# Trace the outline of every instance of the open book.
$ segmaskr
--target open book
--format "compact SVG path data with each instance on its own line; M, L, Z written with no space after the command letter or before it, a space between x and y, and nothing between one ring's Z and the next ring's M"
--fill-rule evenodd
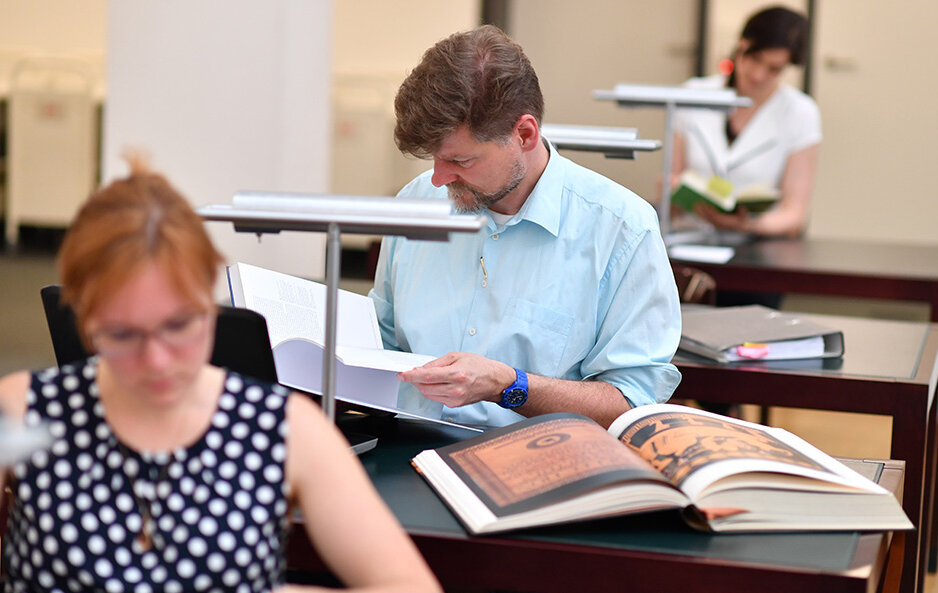
M279 383L306 392L321 394L325 317L326 286L317 282L242 263L237 263L228 267L229 287L233 305L254 310L263 315L267 322ZM366 296L339 289L337 306L336 371L336 398L349 403L449 424L437 418L429 418L420 412L399 408L397 373L420 366L436 357L384 349L373 302Z
M472 533L485 533L665 509L681 509L686 521L695 528L717 532L902 530L913 528L894 495L785 430L758 425L683 406L656 404L635 408L621 415L607 431L587 417L571 414L551 414L535 417L442 448L420 452L412 463Z
M840 357L845 352L842 331L821 325L794 313L782 312L759 305L749 305L719 308L690 305L682 305L682 332L679 349L721 362L732 362L758 360L783 360Z
M673 193L671 197L671 203L681 207L688 211L692 211L697 203L707 203L724 212L733 212L739 207L744 207L750 212L761 212L767 210L779 200L781 196L779 191L770 187L766 184L753 185L741 188L735 188L733 183L725 179L714 176L708 179L693 171L687 170L680 176L680 185Z

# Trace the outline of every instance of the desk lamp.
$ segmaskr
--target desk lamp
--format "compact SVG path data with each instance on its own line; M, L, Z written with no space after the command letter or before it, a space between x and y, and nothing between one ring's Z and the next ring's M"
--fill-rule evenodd
M728 112L737 107L751 106L752 102L750 98L737 96L734 89L695 89L682 87L626 84L618 84L611 90L594 90L594 99L615 101L621 107L636 107L645 106L666 108L666 120L664 142L664 153L661 190L661 196L657 207L662 235L668 243L670 229L670 198L671 192L669 180L671 174L673 155L673 118L676 108L690 108L720 110Z
M446 241L453 232L477 232L483 228L486 220L480 215L453 214L449 200L290 193L282 192L242 191L236 193L230 205L209 205L196 211L206 220L232 222L236 231L260 234L286 231L327 232L325 337L323 351L322 408L329 420L335 423L336 331L338 288L340 275L341 233L398 235L413 239Z
M540 133L559 149L566 149L601 153L607 158L635 159L635 153L641 151L654 151L660 149L662 145L661 141L638 138L638 131L634 128L571 125L563 124L542 124Z

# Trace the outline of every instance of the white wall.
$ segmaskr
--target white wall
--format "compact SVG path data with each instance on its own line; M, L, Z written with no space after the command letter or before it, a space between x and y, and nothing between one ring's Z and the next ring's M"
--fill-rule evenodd
M107 0L82 0L78 2L63 0L0 0L0 46L30 48L53 52L87 51L103 55L105 47L105 31Z
M333 61L335 72L345 74L388 74L398 77L398 83L418 63L424 51L441 39L455 32L477 26L480 19L480 0L396 0L392 2L385 0L339 0L335 3L333 27Z
M165 173L194 204L229 203L235 190L254 189L317 192L327 191L329 169L331 1L275 0L264 2L249 0L121 0L108 3L108 95L105 113L103 156L105 180L127 173L120 154L127 146L148 150L154 168ZM253 236L235 233L227 223L208 223L214 239L230 261L245 261L300 275L321 277L323 268L323 236L304 233L266 235L261 243Z
M938 110L934 107L938 86L933 61L938 52L938 40L933 31L938 18L938 2L857 2L850 0L824 0L818 3L819 16L813 87L822 114L824 134L810 235L881 242L938 244L938 202L933 189L938 153Z
M692 75L695 39L696 0L659 0L654 2L607 0L513 0L509 23L512 35L523 47L538 74L545 99L545 122L554 123L636 127L643 138L663 139L665 121L663 111L655 108L623 109L608 101L597 101L591 97L594 89L612 89L616 83L677 84ZM596 154L570 151L566 156L613 179L651 201L657 201L657 183L662 167L662 153L640 153L635 161L604 158Z
M419 61L424 51L441 39L457 31L473 28L480 22L480 4L478 0L400 0L393 2L382 0L345 0L336 3L333 25L333 95L334 109L332 190L338 193L393 195L414 176L430 167L430 163L401 155L393 141L394 116L393 100L400 83Z

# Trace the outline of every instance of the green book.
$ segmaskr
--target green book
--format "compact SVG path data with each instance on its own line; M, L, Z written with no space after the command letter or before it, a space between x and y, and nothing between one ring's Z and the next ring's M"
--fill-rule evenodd
M671 203L679 206L688 211L692 211L697 203L707 203L726 213L733 212L739 207L744 207L750 212L756 213L765 211L774 205L781 196L780 192L763 184L752 185L737 189L732 182L714 175L708 179L693 171L687 170L681 175L679 187L675 190L671 197Z

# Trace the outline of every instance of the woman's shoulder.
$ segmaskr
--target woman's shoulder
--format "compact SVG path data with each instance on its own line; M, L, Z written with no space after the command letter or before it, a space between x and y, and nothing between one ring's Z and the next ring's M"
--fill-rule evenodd
M80 406L93 406L97 398L97 390L93 387L97 380L97 360L94 356L74 362L36 370L16 372L0 379L0 412L22 417L30 410L34 410L42 418L50 414L57 415L67 399L69 408L76 408Z
M25 415L27 404L27 393L30 385L32 374L28 371L22 370L0 377L0 413L12 417L19 419Z
M317 403L312 400L309 396L296 392L289 392L286 402L287 413L290 419L292 424L303 424L308 428L315 424L324 417L321 409Z
M781 84L777 92L784 106L790 109L801 111L819 112L819 110L816 102L812 97L801 90L789 84Z

